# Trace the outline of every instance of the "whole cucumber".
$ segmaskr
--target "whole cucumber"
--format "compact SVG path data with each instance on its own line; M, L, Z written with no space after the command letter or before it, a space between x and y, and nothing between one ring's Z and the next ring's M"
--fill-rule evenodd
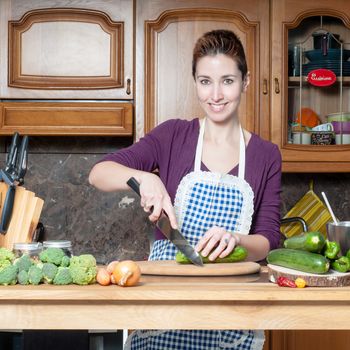
M248 253L246 248L241 246L236 246L232 252L227 256L223 258L219 258L219 257L213 261L211 261L206 257L201 256L203 261L203 263L229 263L238 262L243 260L247 257ZM179 250L176 254L175 258L176 262L177 262L181 264L191 264L191 261L181 252Z
M292 249L281 248L270 251L267 257L267 261L268 263L310 273L321 274L326 273L329 269L330 265L329 260L325 257L323 255L306 251Z
M284 248L291 249L305 250L306 251L317 253L321 252L324 247L326 243L326 240L322 233L316 231L314 232L309 232L305 233L295 236L289 238L284 241Z

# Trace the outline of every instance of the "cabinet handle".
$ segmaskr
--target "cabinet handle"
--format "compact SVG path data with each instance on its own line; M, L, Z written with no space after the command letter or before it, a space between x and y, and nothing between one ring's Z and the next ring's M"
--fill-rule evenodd
M274 79L275 85L275 93L278 94L280 93L280 90L278 78L276 78Z
M126 94L129 95L131 94L131 79L127 79L127 81Z
M267 79L263 79L263 89L262 91L264 95L268 94L267 83Z

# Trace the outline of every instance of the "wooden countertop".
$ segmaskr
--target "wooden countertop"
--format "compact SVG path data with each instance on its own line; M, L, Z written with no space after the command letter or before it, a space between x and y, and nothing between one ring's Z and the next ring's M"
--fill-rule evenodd
M105 287L97 285L81 286L72 285L64 286L41 285L37 286L0 286L1 329L92 329L96 330L135 329L166 329L170 328L189 329L350 329L350 287L332 288L308 288L300 289L282 288L268 281L266 271L264 267L260 274L226 277L184 277L142 276L139 286L124 288L113 285Z

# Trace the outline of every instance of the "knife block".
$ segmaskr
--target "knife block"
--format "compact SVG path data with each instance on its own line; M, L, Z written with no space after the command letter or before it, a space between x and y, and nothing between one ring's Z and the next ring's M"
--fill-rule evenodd
M13 250L13 244L17 242L31 242L40 217L44 202L43 200L35 196L34 192L27 190L21 186L17 186L15 192L15 197L11 220L6 234L0 234L0 247L4 247ZM1 214L5 199L8 185L3 182L0 182L0 214Z

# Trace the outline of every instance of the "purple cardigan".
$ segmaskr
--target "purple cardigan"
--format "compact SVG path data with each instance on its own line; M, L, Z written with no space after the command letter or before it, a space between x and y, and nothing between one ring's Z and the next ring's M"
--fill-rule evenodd
M166 121L155 128L138 142L126 148L105 156L101 161L113 161L135 169L151 172L158 169L160 177L164 183L173 203L177 188L182 178L194 169L195 153L199 131L199 121L197 118L190 121L178 119L173 119ZM260 138L257 134L253 134L246 148L246 160L245 179L253 189L254 195L254 212L250 234L261 234L269 240L271 249L277 248L280 244L281 237L280 230L280 203L281 181L281 155L277 146ZM238 165L228 173L232 175L238 175ZM165 239L160 232L156 232L156 239ZM209 171L202 162L200 170Z

